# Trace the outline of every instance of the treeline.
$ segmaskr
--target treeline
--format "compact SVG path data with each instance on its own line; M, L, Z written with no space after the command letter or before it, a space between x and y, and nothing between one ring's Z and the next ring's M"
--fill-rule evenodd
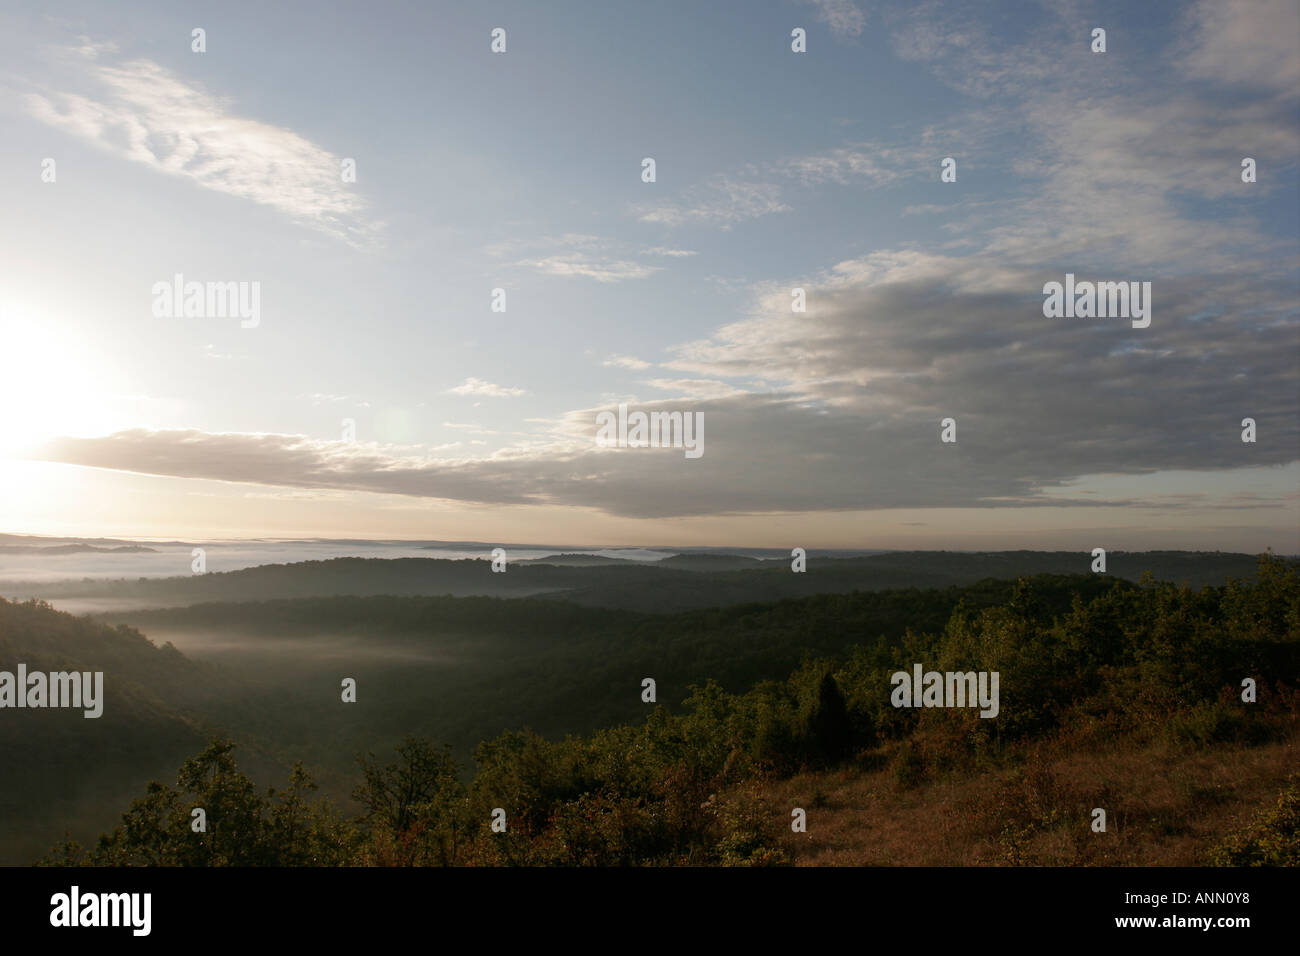
M547 737L586 732L639 719L645 709L639 695L642 678L655 677L662 700L675 709L695 685L712 679L730 691L742 691L763 680L782 680L808 656L840 655L862 642L901 640L909 627L924 632L941 631L956 607L979 608L1005 604L1017 584L1013 581L986 581L961 588L896 590L834 594L665 615L607 610L542 599L415 597L340 597L206 605L137 613L130 619L147 633L252 635L265 650L314 636L331 635L350 642L348 674L357 677L368 706L348 711L325 689L338 684L339 664L314 662L310 654L252 659L267 679L265 698L250 701L245 714L209 708L216 725L282 742L320 740L323 747L285 752L315 767L341 745L345 754L416 733L450 744L460 760L469 761L478 742L511 727L530 726ZM1102 575L1043 576L1032 579L1045 607L1064 614L1074 597L1137 586ZM394 646L448 661L446 665L423 665L419 661L367 662L366 647ZM336 775L328 787L339 792Z
M361 813L346 818L312 794L308 774L296 767L286 789L261 794L237 768L230 741L216 741L184 767L174 787L156 783L124 814L122 824L87 850L68 843L52 853L46 862L110 865L493 865L779 864L787 860L777 838L790 812L766 804L762 789L773 780L814 768L891 768L898 785L1005 763L1036 740L1081 732L1163 742L1170 747L1252 746L1293 736L1300 707L1300 576L1293 564L1263 556L1255 580L1197 590L1149 581L1139 587L1112 586L1062 602L1058 581L1021 581L994 607L959 602L942 627L869 642L836 657L809 657L784 681L762 681L743 694L729 694L712 681L697 687L678 713L657 707L644 721L551 741L527 730L502 734L476 748L474 776L466 784L449 752L424 740L408 739L390 761L362 758L355 797ZM997 719L982 719L975 709L895 709L890 702L890 675L918 663L931 670L999 671L1002 703ZM1231 834L1206 862L1300 864L1297 803L1293 786L1251 831ZM1257 701L1243 702L1243 680L1257 685ZM204 809L206 829L194 829L196 808Z
M106 703L101 719L85 721L78 712L12 711L0 722L0 748L26 770L0 780L0 865L29 861L68 828L82 841L103 830L142 781L169 771L214 734L240 740L240 764L257 779L276 780L301 759L329 798L349 805L356 752L387 750L412 733L449 743L467 781L476 745L506 729L527 726L550 738L583 733L643 718L639 682L649 674L658 680L660 701L676 709L694 685L712 678L732 692L788 676L806 655L837 655L861 641L900 639L907 628L941 630L955 606L990 607L1006 602L1016 582L986 581L961 588L862 592L670 614L616 611L542 599L422 597L330 597L196 606L124 615L139 628L74 617L37 602L0 604L0 670L24 662L34 670L104 670ZM1076 593L1091 595L1130 584L1101 575L1035 578L1042 599L1063 612ZM340 704L340 679L356 678L361 704ZM184 655L165 642L192 634Z
M681 555L651 564L631 562L575 566L530 561L509 565L507 573L493 573L485 560L340 558L157 579L71 581L42 584L0 581L0 594L58 598L108 597L138 601L141 605L255 601L347 595L425 595L523 597L543 594L582 605L648 612L678 611L853 591L964 586L986 579L1008 579L1039 574L1071 575L1089 572L1092 559L1087 552L898 552L848 558L810 557L806 573L792 574L789 560L759 562L727 555ZM1111 552L1107 557L1107 575L1136 582L1148 571L1157 579L1194 586L1223 585L1229 578L1246 579L1254 574L1253 555L1215 552Z
M103 716L86 720L83 709L0 710L0 751L5 765L0 780L0 863L19 863L40 852L58 830L40 832L43 820L79 821L92 812L94 800L112 799L121 804L137 791L140 780L174 764L203 744L207 736L181 701L197 705L206 685L206 668L169 647L158 647L130 627L113 627L59 613L39 602L11 603L0 600L0 670L13 674L21 662L30 672L103 671ZM79 783L82 778L94 781L93 793Z

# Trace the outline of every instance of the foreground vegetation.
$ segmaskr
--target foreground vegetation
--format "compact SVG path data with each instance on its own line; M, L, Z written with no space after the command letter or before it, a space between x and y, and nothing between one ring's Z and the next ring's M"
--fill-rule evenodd
M1300 781L1292 776L1300 701L1300 574L1292 564L1265 556L1253 582L1197 589L1152 582L1083 587L1063 604L1060 579L1021 580L993 607L958 601L943 627L881 638L836 655L809 656L785 681L763 680L741 695L704 681L677 712L658 707L645 719L555 741L529 731L508 732L479 745L468 782L448 749L414 737L403 742L392 759L362 758L354 797L360 812L346 816L320 797L300 764L284 788L262 792L237 768L233 743L216 739L183 766L174 786L153 782L112 831L87 850L69 842L51 853L45 862L110 865L568 865L855 863L1182 863L1292 865L1300 864ZM921 662L927 669L1000 672L1001 713L990 721L966 709L895 709L890 703L890 674ZM791 832L791 810L807 811L807 833ZM1090 828L1096 806L1109 812L1105 834ZM1242 702L1244 678L1257 682L1257 702ZM191 828L194 807L206 813L206 831ZM504 812L505 832L490 826L497 808Z

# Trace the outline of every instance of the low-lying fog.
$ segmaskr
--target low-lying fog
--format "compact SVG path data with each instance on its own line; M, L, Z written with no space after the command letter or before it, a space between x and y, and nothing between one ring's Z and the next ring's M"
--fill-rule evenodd
M152 551L51 553L32 551L0 553L0 582L45 582L90 579L126 579L182 576L192 574L193 547L203 547L207 572L233 571L268 564L282 564L347 557L384 558L491 559L491 549L475 545L426 547L422 543L277 541L193 543L159 543L140 541ZM575 549L564 552L655 562L669 556L672 552L630 548L594 550ZM516 562L555 555L555 550L511 548L510 559Z
M185 606L194 602L182 601L174 601L161 598L107 597L56 597L43 600L57 610L78 616L103 614ZM11 600L27 600L21 595L3 595Z
M459 662L464 656L449 650L440 639L438 646L423 647L416 644L381 638L364 638L353 635L327 635L303 637L269 637L265 635L245 635L224 631L206 631L139 628L158 647L169 642L186 656L196 660L225 660L232 658L271 660L290 658L314 665L337 662L404 662L449 665Z

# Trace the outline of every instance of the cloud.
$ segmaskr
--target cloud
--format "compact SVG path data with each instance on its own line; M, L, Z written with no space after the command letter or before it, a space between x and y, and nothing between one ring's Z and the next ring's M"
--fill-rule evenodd
M909 171L902 164L913 161L904 159L901 151L876 148L837 147L822 153L791 159L781 166L786 174L798 179L805 185L816 185L828 182L843 184L854 182L870 186L880 186L896 180Z
M663 269L659 266L650 266L627 260L603 259L580 253L568 253L537 259L521 261L521 265L527 266L542 274L555 276L588 278L607 283L647 277Z
M602 364L607 367L618 367L636 370L642 370L651 367L651 363L633 357L614 355L605 360Z
M998 205L996 201L977 201L964 200L955 202L908 205L903 207L901 215L905 217L916 215L928 215L940 213L949 213L976 208L985 208Z
M1300 96L1300 6L1294 0L1201 0L1187 9L1185 21L1189 34L1186 45L1178 59L1186 75L1251 90L1267 90L1291 101Z
M493 257L521 257L512 264L546 275L594 279L599 282L610 283L647 277L663 270L663 266L640 264L619 251L626 247L620 241L605 237L575 233L567 233L559 235L546 235L528 239L512 238L489 244L483 251ZM545 254L527 256L528 252Z
M1242 17L1226 35L1216 28L1219 4L1194 6L1182 21L1183 34L1126 63L1124 70L1097 69L1105 55L1091 54L1086 31L1079 35L1077 9L1044 3L1028 8L1023 33L1006 36L967 8L929 3L892 7L883 13L898 56L927 64L937 79L972 99L949 129L928 131L932 145L954 144L936 155L955 155L961 176L973 168L1003 166L1006 192L995 199L960 203L979 212L942 225L963 244L1017 265L1076 271L1084 265L1104 270L1137 269L1148 274L1223 273L1296 253L1296 239L1260 227L1257 209L1239 201L1278 188L1277 177L1244 188L1239 179L1242 156L1271 157L1273 169L1289 165L1300 150L1300 134L1288 94L1241 96L1233 71L1217 78L1209 67L1229 49L1239 56L1255 41L1261 45L1264 61L1286 74L1290 67L1280 42L1262 35L1271 28L1280 29L1288 15L1269 0L1236 0L1224 7ZM1189 201L1226 200L1211 216L1189 214ZM934 203L904 207L903 216L935 212ZM1262 74L1254 73L1254 88L1267 90ZM1193 75L1202 82L1169 79Z
M492 397L516 397L526 394L525 390L520 388L502 386L487 382L477 378L470 377L461 385L448 389L447 394L466 396L474 395Z
M363 408L371 408L371 403L352 396L327 393L312 393L302 397L309 400L312 405L319 405L323 403L335 404L340 403L345 403Z
M961 192L963 256L942 253L938 245L887 248L752 286L744 317L667 348L666 373L642 383L675 397L636 405L645 410L700 412L706 419L704 456L690 462L673 449L613 449L594 446L596 408L579 408L542 423L548 431L479 458L433 459L295 437L135 431L94 439L58 439L41 453L48 460L158 474L447 498L486 504L532 503L643 517L927 507L1296 508L1296 495L1229 493L1225 472L1273 475L1297 462L1300 317L1295 306L1295 230L1262 221L1266 204L1242 202L1241 143L1293 163L1300 144L1288 92L1243 97L1237 87L1259 87L1267 77L1205 72L1244 39L1205 31L1214 9L1198 5L1166 52L1099 74L1083 39L1073 39L1053 7L1022 36L1002 40L962 11L940 18L933 7L888 16L898 44L972 99L951 128L905 145L855 144L751 167L699 184L671 202L641 210L648 221L723 225L785 210L784 189L824 185L886 186L921 169L944 135L961 144L960 169L1005 162L1006 193ZM1152 281L1153 323L1140 331L1122 320L1055 320L1042 317L1042 285L1071 271L1083 279ZM536 260L572 253L593 261L629 259L605 239L567 234ZM1193 486L1134 493L1134 486L1191 473ZM791 285L808 289L809 312L790 313ZM956 418L958 443L941 443L939 422ZM1259 443L1240 442L1243 417L1258 422ZM615 354L605 364L638 370L651 364ZM908 37L907 27L928 15L927 30ZM1286 76L1287 62L1267 53L1263 59ZM939 211L920 201L904 214ZM1250 199L1278 187L1260 181Z
M658 390L672 392L682 399L716 398L744 393L745 390L734 385L711 379L657 378L649 380L644 383Z
M800 0L806 5L816 7L818 20L827 24L837 36L856 37L861 34L866 22L866 17L852 0Z
M740 180L719 174L700 186L688 190L686 195L681 201L640 205L638 218L643 222L677 226L689 224L719 225L727 229L736 223L776 213L789 211L790 207L781 200L779 186L771 183Z
M639 221L675 227L693 224L730 228L733 224L791 210L784 193L788 186L813 187L829 184L850 185L856 188L876 188L930 172L942 154L934 155L933 131L924 132L917 143L889 147L873 142L854 143L800 156L759 164L750 164L733 174L717 174L687 189L681 199L635 206Z
M472 500L528 501L529 492L510 489L508 481L497 481L473 466L455 460L395 455L381 446L356 443L330 442L289 435L210 433L193 430L153 431L136 429L97 439L58 439L46 448L44 459L133 472L288 487L372 492ZM473 491L473 483L481 481L498 487L486 494Z
M655 247L643 250L643 254L671 257L689 257L697 254L694 250L690 250L661 247Z
M236 114L229 103L144 57L116 63L101 58L112 53L111 46L87 44L61 52L68 80L80 80L83 90L43 90L25 95L25 107L34 118L83 139L123 159L143 164L160 172L188 179L200 187L272 207L296 222L356 245L376 240L380 228L363 218L365 204L353 187L341 182L339 157L289 129Z
M572 506L635 517L923 507L1053 506L1200 507L1193 500L1083 495L1074 484L1083 475L1151 475L1177 469L1199 472L1212 493L1215 471L1285 465L1295 460L1300 428L1295 413L1297 324L1289 281L1194 275L1156 281L1151 328L1135 331L1123 320L1053 320L1042 317L1042 283L1053 276L988 258L893 252L839 263L811 282L817 309L794 317L780 288L759 294L751 316L674 349L669 366L685 374L649 383L676 393L671 399L636 404L641 409L700 412L706 421L704 456L688 462L676 449L614 449L595 446L595 413L605 408L576 409L549 423L549 434L479 458L433 459L289 436L130 431L96 439L59 438L37 456L45 460L166 475L443 498L488 504ZM1239 441L1240 419L1249 415L1268 439L1252 446ZM940 420L956 419L958 443L940 442ZM1190 321L1215 302L1218 314Z
M615 241L611 239L596 235L576 233L542 235L530 238L523 238L515 236L489 243L482 248L486 255L494 257L516 257L528 251L547 250L545 251L578 249L591 251L609 248Z

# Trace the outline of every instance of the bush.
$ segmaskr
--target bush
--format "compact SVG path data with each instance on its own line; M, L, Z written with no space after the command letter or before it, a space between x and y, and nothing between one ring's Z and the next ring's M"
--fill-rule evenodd
M1173 743L1201 747L1218 743L1238 742L1245 739L1247 731L1246 717L1241 710L1219 702L1199 704L1176 713L1169 718L1165 728L1166 738Z
M1293 774L1279 795L1276 806L1258 814L1252 824L1231 834L1210 853L1210 864L1220 866L1300 866L1300 775Z

